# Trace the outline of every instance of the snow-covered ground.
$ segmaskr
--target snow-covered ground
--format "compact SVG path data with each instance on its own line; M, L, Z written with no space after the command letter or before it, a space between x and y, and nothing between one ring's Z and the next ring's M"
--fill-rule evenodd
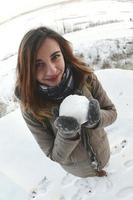
M20 16L20 10L10 9L10 16L6 16L7 12L1 12L5 10L0 7L1 13L0 24L0 42L1 46L0 57L0 116L7 116L0 118L0 131L1 135L0 146L0 199L5 200L9 199L18 200L18 199L29 200L33 199L38 200L105 200L109 199L117 200L121 199L128 200L133 200L133 157L132 152L133 138L132 134L133 126L133 116L132 112L133 108L133 89L132 85L133 81L133 70L128 70L112 69L98 70L102 68L112 68L133 69L133 1L100 0L90 1L85 0L73 1L63 4L58 4L59 0L55 6L46 6L46 4L56 3L52 0L45 2L39 0L37 7L35 3L30 9L35 11L29 13L27 11L28 7L27 1L21 6L21 12L27 12L28 13ZM84 179L76 177L66 173L59 165L46 158L37 145L32 137L23 120L17 104L13 100L13 93L15 78L15 71L18 46L23 36L29 29L41 25L46 25L51 27L63 34L72 43L75 53L83 56L88 63L96 69L96 72L104 87L115 104L118 111L118 119L113 125L107 128L109 138L111 147L111 157L109 165L107 167L108 177L100 178L90 178ZM12 7L8 3L8 8ZM18 17L12 18L17 15ZM15 112L9 113L14 110Z
M25 124L20 113L19 109L11 113L0 119L0 131L1 135L0 146L0 179L2 179L2 185L0 182L1 191L0 195L3 195L1 199L6 200L12 195L12 200L18 200L18 195L24 195L23 200L33 200L31 199L40 200L105 200L110 199L117 200L121 199L128 200L133 200L133 156L132 152L133 138L132 129L133 131L133 113L132 115L133 105L132 96L133 92L133 88L132 84L133 80L133 71L122 70L118 69L107 69L105 70L98 70L96 73L99 79L102 83L108 94L116 105L118 112L118 119L114 124L106 128L111 146L111 158L109 164L106 168L108 175L107 177L83 178L78 178L66 173L59 165L47 158L45 156L39 148ZM12 181L7 182L7 178ZM4 173L7 176L3 176ZM7 193L7 187L9 188Z

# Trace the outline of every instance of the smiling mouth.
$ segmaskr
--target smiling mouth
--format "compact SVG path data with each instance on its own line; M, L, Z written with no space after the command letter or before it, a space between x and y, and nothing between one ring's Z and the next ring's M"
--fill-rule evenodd
M56 78L58 78L60 74L53 76L45 80L50 81L54 81L58 79Z

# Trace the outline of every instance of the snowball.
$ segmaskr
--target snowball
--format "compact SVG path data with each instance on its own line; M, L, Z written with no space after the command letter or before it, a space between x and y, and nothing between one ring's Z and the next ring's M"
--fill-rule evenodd
M82 124L86 122L87 121L87 117L89 106L89 99L88 101L87 97L79 95L70 95L66 97L62 102L60 106L59 112L59 116L70 116L76 118L78 120L79 124Z

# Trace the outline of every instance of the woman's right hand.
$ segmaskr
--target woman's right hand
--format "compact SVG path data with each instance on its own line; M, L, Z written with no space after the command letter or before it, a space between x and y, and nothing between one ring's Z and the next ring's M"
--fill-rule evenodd
M55 126L58 130L58 134L65 138L74 138L78 134L80 130L80 126L77 120L78 119L76 119L73 117L64 116L61 116L57 117L54 123Z

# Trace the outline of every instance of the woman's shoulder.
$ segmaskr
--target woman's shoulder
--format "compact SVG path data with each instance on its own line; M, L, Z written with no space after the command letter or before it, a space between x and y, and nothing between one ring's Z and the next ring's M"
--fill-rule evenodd
M86 84L88 84L90 88L91 87L93 89L95 89L99 87L100 85L101 87L101 84L96 74L95 73L94 71L93 73L89 74L86 80Z
M98 88L101 88L101 84L99 80L98 79L97 75L93 72L87 76L85 83L85 85L89 90L92 94L93 96L98 90Z
M32 111L29 110L31 109L25 109L21 103L20 106L20 107L23 118L27 121L30 121L39 122L35 116L33 115Z
M98 79L95 73L96 72L91 72L91 73L87 75L86 82L90 84L94 84Z

